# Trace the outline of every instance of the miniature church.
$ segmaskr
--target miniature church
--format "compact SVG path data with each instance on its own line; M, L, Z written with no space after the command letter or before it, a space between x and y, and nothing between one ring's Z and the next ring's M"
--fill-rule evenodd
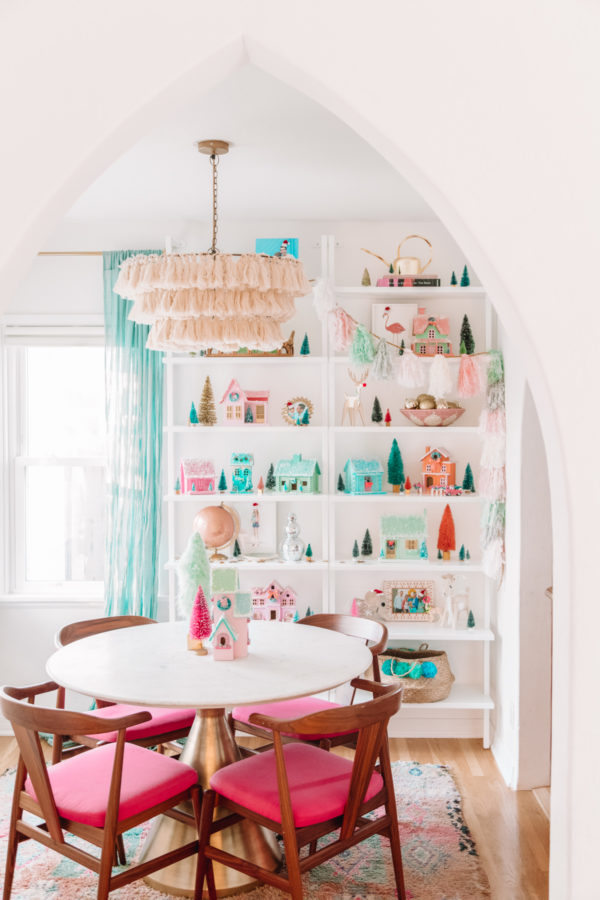
M239 591L228 591L214 594L212 598L213 610L213 629L209 639L213 647L213 655L215 660L232 660L247 657L249 644L248 625L253 605L250 593Z

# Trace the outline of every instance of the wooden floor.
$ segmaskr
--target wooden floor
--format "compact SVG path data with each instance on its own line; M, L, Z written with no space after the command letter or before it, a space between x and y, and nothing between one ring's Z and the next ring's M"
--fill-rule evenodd
M549 822L532 791L512 791L507 788L498 772L491 752L483 750L480 740L418 740L390 739L391 759L443 764L450 766L459 785L464 803L464 811L492 887L492 900L546 900L548 893ZM16 764L16 755L14 739L0 737L0 772Z

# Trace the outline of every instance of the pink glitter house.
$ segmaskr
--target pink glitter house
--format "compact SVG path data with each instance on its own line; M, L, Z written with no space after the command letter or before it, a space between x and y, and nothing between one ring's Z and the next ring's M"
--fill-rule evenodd
M182 494L191 493L213 493L216 489L216 474L214 465L211 461L204 459L186 458L181 460L180 471L180 476L181 490Z
M297 605L297 594L289 587L283 588L278 582L273 581L264 588L252 588L252 618L259 620L284 621L293 621L296 615Z
M213 629L209 639L213 647L213 656L215 660L232 660L246 657L248 653L249 638L248 633L248 625L249 617L252 611L252 602L250 593L238 591L215 593L212 598L213 610Z

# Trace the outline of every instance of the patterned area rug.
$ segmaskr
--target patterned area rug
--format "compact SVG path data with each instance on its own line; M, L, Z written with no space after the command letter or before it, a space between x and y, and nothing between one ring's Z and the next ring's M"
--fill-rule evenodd
M479 900L490 896L489 884L462 812L461 797L448 767L404 762L393 763L406 885L410 900ZM304 878L304 900L392 900L396 897L389 845L386 839L375 836L315 869ZM34 841L25 841L19 848L12 900L96 900L96 876ZM13 781L13 772L0 777L0 871L3 878ZM110 894L116 900L165 900L166 895L148 887L141 882L136 882ZM130 860L139 851L144 833L140 827L124 836L127 856ZM288 896L273 888L262 887L244 896L251 900L282 900Z

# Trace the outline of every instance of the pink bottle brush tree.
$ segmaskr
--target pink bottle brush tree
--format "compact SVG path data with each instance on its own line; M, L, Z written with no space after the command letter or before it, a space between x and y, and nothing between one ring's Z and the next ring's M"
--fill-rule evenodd
M203 647L203 641L210 636L212 629L210 614L202 586L199 586L195 599L191 615L187 644L189 650L193 650L199 655L206 655L208 651Z

